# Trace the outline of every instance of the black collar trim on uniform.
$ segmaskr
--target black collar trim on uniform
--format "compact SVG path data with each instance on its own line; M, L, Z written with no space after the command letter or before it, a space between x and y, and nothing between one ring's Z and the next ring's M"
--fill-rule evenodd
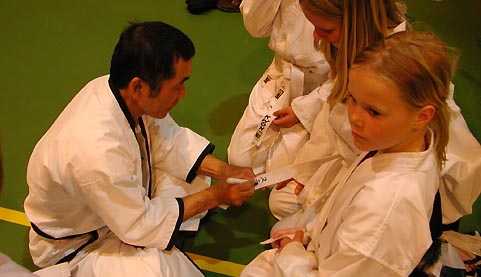
M136 123L131 114L127 106L118 89L114 87L109 79L108 83L110 88L127 120L128 120L130 126L135 136L136 134L135 129ZM141 116L138 120L142 135L145 140L148 164L149 173L148 190L148 197L151 198L151 194L152 170L150 158L150 152L148 138L144 123Z
M108 82L110 88L120 107L125 116L128 121L131 128L134 132L135 135L135 125L136 125L135 121L132 116L124 100L121 95L119 90L113 86L110 80L110 78Z

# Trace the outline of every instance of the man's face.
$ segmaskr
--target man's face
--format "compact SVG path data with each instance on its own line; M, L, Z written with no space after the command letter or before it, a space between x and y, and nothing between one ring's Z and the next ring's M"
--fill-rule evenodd
M137 103L142 110L144 114L160 119L166 117L170 110L177 105L178 101L185 96L185 81L189 79L192 67L192 59L186 61L180 57L174 64L174 68L175 74L173 78L163 81L158 94L154 98L150 95L155 92L148 86L143 86L140 96Z

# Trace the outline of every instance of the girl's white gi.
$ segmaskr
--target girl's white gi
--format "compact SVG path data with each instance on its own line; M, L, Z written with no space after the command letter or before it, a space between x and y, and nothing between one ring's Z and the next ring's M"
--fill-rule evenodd
M179 127L170 116L160 120L143 116L148 135L152 169L152 185L153 195L151 199L147 196L147 184L142 182L141 154L136 137L109 86L107 75L89 82L72 100L37 144L30 158L27 171L29 193L25 201L25 210L28 220L38 226L40 230L55 238L87 233L96 229L100 237L81 251L68 265L75 276L199 276L203 275L184 254L173 246L172 236L179 229L183 214L183 203L181 197L208 187L206 182L197 178L190 184L195 175L198 165L212 145L204 138L186 128ZM44 267L54 264L88 240L89 234L76 238L57 240L47 239L30 230L30 251L35 264ZM185 227L191 230L197 229L199 217L191 225Z
M321 166L308 182L310 186L320 186L326 188L320 197L308 207L278 222L271 232L294 227L306 227L305 238L308 242L307 249L299 242L288 243L281 251L274 249L265 251L246 266L241 276L408 276L418 263L431 244L429 224L434 198L438 189L439 179L437 163L431 142L429 149L423 152L395 153L377 155L362 162L367 153L363 153L353 162L351 167L337 180L338 184L331 187L329 176L332 170L337 175L336 163Z
M270 124L274 118L272 113L290 104L293 99L311 91L326 80L329 66L322 53L315 49L313 35L314 27L305 17L297 0L243 0L240 7L246 29L253 37L265 37L270 36L269 46L275 53L273 61L254 87L249 98L249 103L232 136L228 151L228 156L230 164L253 167L256 173L277 168L292 163L299 148L308 138L308 134L300 123L288 128L278 128ZM263 134L258 141L253 139L257 135Z
M449 142L447 148L447 161L441 173L442 177L440 185L440 191L443 219L443 224L449 224L472 212L472 207L481 192L481 186L477 183L481 178L481 145L471 133L462 115L461 110L454 101L454 85L451 83L448 101L450 112ZM351 130L347 116L347 108L343 105L334 107L332 115L327 111L321 112L332 87L332 83L329 81L309 94L295 99L292 103L292 107L304 127L310 134L310 139L299 151L294 163L306 161L327 155L335 151L331 146L341 147L346 150L351 149L350 153L344 151L344 170L354 159L358 151L352 142ZM294 193L295 184L291 182L283 189L279 190L273 189L270 195L269 206L275 217L281 218L295 212L302 205L303 197L297 197ZM405 21L395 28L393 32L405 31ZM304 176L297 176L296 180L304 184L309 179ZM331 142L324 141L329 138Z

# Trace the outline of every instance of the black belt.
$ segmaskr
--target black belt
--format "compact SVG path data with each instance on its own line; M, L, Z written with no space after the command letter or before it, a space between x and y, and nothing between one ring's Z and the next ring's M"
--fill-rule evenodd
M89 240L78 248L73 252L59 260L56 264L60 264L65 262L69 262L83 249L88 245L98 239L99 236L97 231L95 230L91 231L87 233L72 235L67 236L59 238L52 237L41 230L33 223L31 223L31 226L34 231L40 236L47 239L55 240L59 240L70 239L80 237L88 234L90 236Z

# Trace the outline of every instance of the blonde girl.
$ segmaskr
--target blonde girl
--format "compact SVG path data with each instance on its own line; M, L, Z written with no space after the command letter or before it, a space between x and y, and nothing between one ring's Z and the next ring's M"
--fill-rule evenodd
M419 264L432 242L429 224L435 197L439 184L440 169L445 161L448 138L449 113L447 101L453 67L445 45L432 34L408 31L397 33L373 44L357 56L350 71L347 92L348 119L352 129L353 143L363 151L354 162L338 184L307 208L279 222L274 226L271 238L281 238L274 242L274 249L264 251L245 268L240 276L408 276ZM322 186L325 174L337 169L324 165L314 174L309 183Z
M351 128L346 118L347 74L357 53L378 39L390 34L406 29L406 22L400 22L402 14L395 11L398 6L391 0L299 0L307 19L315 26L314 36L320 41L319 46L334 69L331 73L331 81L307 96L293 100L292 108L305 128L310 131L310 139L299 152L294 163L314 159L331 154L335 151L340 152L343 158L339 171L341 175L359 154L359 149L352 143ZM471 133L453 97L454 85L450 82L450 92L447 100L450 116L449 140L446 156L447 160L442 168L440 190L442 209L443 224L450 224L471 213L473 205L481 191L481 187L475 182L481 178L481 146ZM280 190L273 190L269 200L269 205L273 214L280 218L294 212L303 205L308 205L318 197L323 188L305 188L300 195L296 195L296 183L291 182L288 186ZM312 174L294 176L299 183L305 184ZM336 33L336 25L342 30L337 38L332 35ZM304 108L315 106L318 112Z
M292 120L291 116L296 117L310 130L312 126L312 122L317 115L318 109L305 109L305 105L309 107L315 105L307 103L312 101L314 97L328 97L331 104L342 100L347 87L348 70L357 54L372 43L397 31L402 31L406 29L406 23L403 16L399 11L394 1L390 0L299 0L300 4L306 17L315 27L313 34L317 48L323 52L331 68L330 77L331 82L311 93L311 97L301 97L292 104L293 114L288 107L283 115L286 125L278 124L287 127Z
M326 145L326 141L322 142L316 138L316 132L325 132L319 125L313 131L315 121L319 114L323 103L329 102L332 106L344 98L347 85L348 69L352 63L355 56L371 43L392 33L406 29L406 23L403 17L392 0L299 0L300 5L306 17L314 26L313 36L318 49L322 51L331 67L330 80L314 90L310 94L294 99L290 106L278 111L277 126L288 128L295 124L301 124L310 135L310 140L306 144L312 144L313 148L304 146L297 154L294 163L317 158L331 153L331 148L323 149L317 149ZM290 182L286 187L272 190L269 201L271 211L275 217L280 218L296 211L305 200L296 196L296 183ZM294 176L300 183L305 183L308 177ZM343 117L342 121L347 124L347 119ZM350 156L355 158L358 153L354 153Z

